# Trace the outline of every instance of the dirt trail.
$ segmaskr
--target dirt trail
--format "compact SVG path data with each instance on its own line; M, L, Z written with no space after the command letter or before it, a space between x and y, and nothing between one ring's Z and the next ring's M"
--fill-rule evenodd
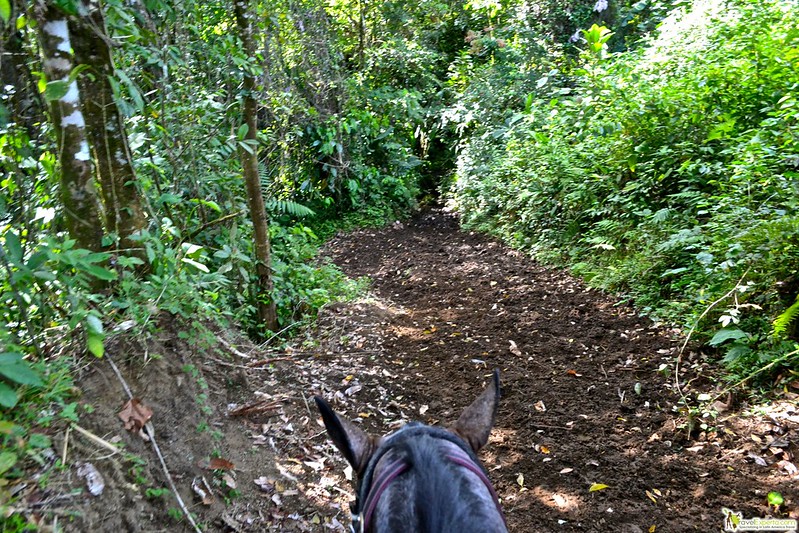
M503 395L495 429L481 456L505 508L510 529L515 532L706 532L723 530L722 506L755 518L767 515L766 493L779 490L785 498L784 512L797 514L797 474L791 471L799 446L799 413L789 401L775 402L767 416L743 417L730 410L709 425L716 431L698 431L689 439L677 405L672 379L657 371L662 364L672 366L677 342L632 311L560 271L544 268L488 238L459 231L455 218L440 212L427 212L409 223L337 236L324 251L351 276L369 276L373 281L373 297L360 302L330 306L320 313L318 328L289 352L271 353L238 337L222 344L165 316L159 325L160 337L143 343L138 337L109 346L133 392L154 410L153 423L172 476L189 508L207 531L345 531L352 492L343 460L327 439L309 398L322 393L340 411L375 433L383 433L415 418L427 423L451 423L484 385L493 368L500 368ZM30 493L44 511L71 517L58 524L68 531L181 531L172 497L144 490L167 485L149 444L122 429L116 414L126 398L111 369L99 361L88 368L81 382L82 425L107 440L120 440L137 457L115 455L74 433L68 445L71 460L92 462L106 479L105 494L95 498L76 490L85 484L71 469L54 478L48 490ZM233 462L234 470L207 469L211 455ZM694 379L689 395L709 391L709 385ZM256 406L244 416L230 416L235 407ZM702 365L700 356L686 359L686 367ZM588 492L593 483L608 485L604 490ZM685 384L696 375L687 373L680 380Z
M797 452L797 411L786 405L790 419L745 420L729 414L716 424L717 432L695 434L696 440L688 441L683 419L672 409L677 402L672 380L657 372L661 364L673 367L676 342L633 312L560 271L542 268L522 255L488 239L458 231L456 219L434 211L405 226L344 236L332 242L328 251L350 276L372 276L377 296L405 310L388 326L382 354L373 364L408 379L401 382L379 378L379 382L411 405L428 404L430 414L449 421L494 367L502 370L503 397L495 431L482 457L501 496L512 531L651 531L721 531L723 506L753 517L766 515L765 493L777 489L791 501L787 506L796 512L796 486L784 471L757 465L749 452L761 457L764 442L788 442L792 455ZM592 483L607 484L607 489L589 493Z

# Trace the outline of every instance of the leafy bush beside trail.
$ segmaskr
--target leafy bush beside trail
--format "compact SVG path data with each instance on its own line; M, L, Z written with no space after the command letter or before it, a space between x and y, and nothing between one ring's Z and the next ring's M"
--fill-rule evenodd
M544 260L565 264L595 285L628 294L648 315L692 326L701 316L700 337L724 348L724 363L738 376L777 360L796 371L795 329L799 288L799 104L799 12L793 2L775 0L760 2L707 0L695 2L692 9L675 9L640 49L609 55L604 43L610 36L597 27L583 34L588 42L571 84L539 82L539 90L525 108L463 139L452 195L467 226L492 232Z

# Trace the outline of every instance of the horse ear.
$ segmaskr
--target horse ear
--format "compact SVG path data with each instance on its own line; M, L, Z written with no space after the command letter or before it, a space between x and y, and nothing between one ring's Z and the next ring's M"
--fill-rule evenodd
M358 475L362 474L370 458L377 448L379 439L371 436L352 423L338 415L326 401L319 396L315 396L314 399L320 412L328 434L332 441L341 452Z
M499 371L495 370L492 377L492 381L482 393L470 406L466 408L451 429L454 432L470 445L474 452L479 451L487 442L494 422L500 396L499 379Z

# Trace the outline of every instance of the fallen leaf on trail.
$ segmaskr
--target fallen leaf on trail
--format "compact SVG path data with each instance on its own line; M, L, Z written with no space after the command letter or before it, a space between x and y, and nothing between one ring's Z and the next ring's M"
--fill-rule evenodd
M362 385L358 384L357 384L347 388L343 393L347 396L351 396L363 389Z
M593 483L589 488L589 492L592 492L604 490L604 489L609 488L609 486L604 484L598 483Z
M319 461L305 461L302 463L309 467L315 471L319 471L323 469L326 458L322 457Z
M748 456L749 457L754 460L754 462L760 466L767 467L768 465L767 461L762 457L749 451Z
M271 479L265 476L260 476L252 481L264 492L273 492L275 489L274 480Z
M556 505L561 508L566 508L568 504L567 500L561 495L557 494L553 494L552 498Z
M558 473L563 474L571 473L573 470L573 468L564 468Z
M645 491L645 492L647 496L653 503L657 503L657 499L653 493L648 490Z
M420 415L424 415L427 411L429 408L429 406L427 405L422 405L419 410Z
M227 488L232 489L236 489L237 485L235 480L229 473L225 473L222 477L222 479L227 487Z
M652 490L655 495L659 497L661 497L662 496L662 492L658 489L657 488L653 488Z
M567 374L576 377L582 377L582 374L577 373L575 370L571 369L567 371Z
M524 487L524 477L523 473L519 473L516 480L518 485L521 487Z
M648 530L648 533L655 533L656 529L656 525L652 525Z
M222 458L215 457L208 460L209 461L201 460L198 463L198 467L209 470L235 470L235 466L234 463Z
M125 429L129 431L138 431L142 429L151 418L153 414L152 410L144 404L137 398L133 398L126 403L118 414L119 418L123 421Z
M80 463L77 470L78 476L85 479L88 491L94 496L99 496L103 491L105 487L103 477L93 464L89 463Z
M551 451L548 447L541 445L539 451L543 454L550 454L551 452Z
M799 473L799 469L791 461L783 460L777 463L778 467L785 471L788 474L793 476Z
M511 353L518 356L522 356L522 352L521 351L513 340L509 340L509 349Z
M537 411L541 412L545 412L547 410L545 405L543 401L539 401L534 404L534 407Z

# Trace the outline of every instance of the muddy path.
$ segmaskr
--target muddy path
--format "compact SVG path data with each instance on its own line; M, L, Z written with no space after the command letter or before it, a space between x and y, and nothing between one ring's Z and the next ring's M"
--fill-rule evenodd
M413 419L433 424L450 424L481 389L494 368L501 370L502 398L495 429L481 456L501 499L511 532L706 532L723 530L722 507L731 508L746 517L797 516L799 417L795 395L787 393L753 416L742 403L719 404L720 416L699 420L691 434L670 374L680 339L561 271L544 268L489 238L460 231L453 216L429 211L406 223L339 235L323 251L350 276L371 278L371 295L361 301L328 306L320 312L318 324L287 350L254 345L241 335L162 315L154 335L120 336L106 348L119 370L94 360L81 372L80 425L103 443L76 431L52 433L59 454L76 466L55 474L45 466L38 475L52 476L45 489L30 482L24 500L43 523L69 531L191 531L172 497L166 476L149 443L123 428L117 412L127 399L125 386L153 410L152 424L172 480L202 531L346 531L353 494L343 459L328 440L310 398L323 394L337 410L375 434L385 433ZM687 396L714 392L714 385L700 375L707 365L702 355L686 353L680 381ZM90 496L78 465L93 464L106 481L103 494ZM780 491L786 502L777 512L767 507L767 492ZM108 452L121 442L124 453Z
M404 379L377 378L363 387L382 385L409 404L429 406L429 415L449 422L494 367L501 370L503 396L495 431L482 456L503 501L511 531L674 531L721 531L723 506L751 517L769 514L765 496L771 490L778 490L791 501L787 507L796 512L797 486L789 473L773 464L797 453L797 411L787 403L772 419L743 418L731 411L708 423L712 430L688 433L685 417L678 410L673 377L657 370L663 365L672 370L678 339L601 293L589 289L562 271L542 268L524 256L482 236L459 232L455 218L433 211L411 222L378 231L363 231L334 240L327 250L349 276L370 276L376 296L404 310L389 323L381 353L372 364ZM680 378L689 397L712 389L700 379L693 380L699 391L685 384L696 376L689 371ZM765 442L791 443L772 456ZM593 483L608 485L604 490L588 492Z

